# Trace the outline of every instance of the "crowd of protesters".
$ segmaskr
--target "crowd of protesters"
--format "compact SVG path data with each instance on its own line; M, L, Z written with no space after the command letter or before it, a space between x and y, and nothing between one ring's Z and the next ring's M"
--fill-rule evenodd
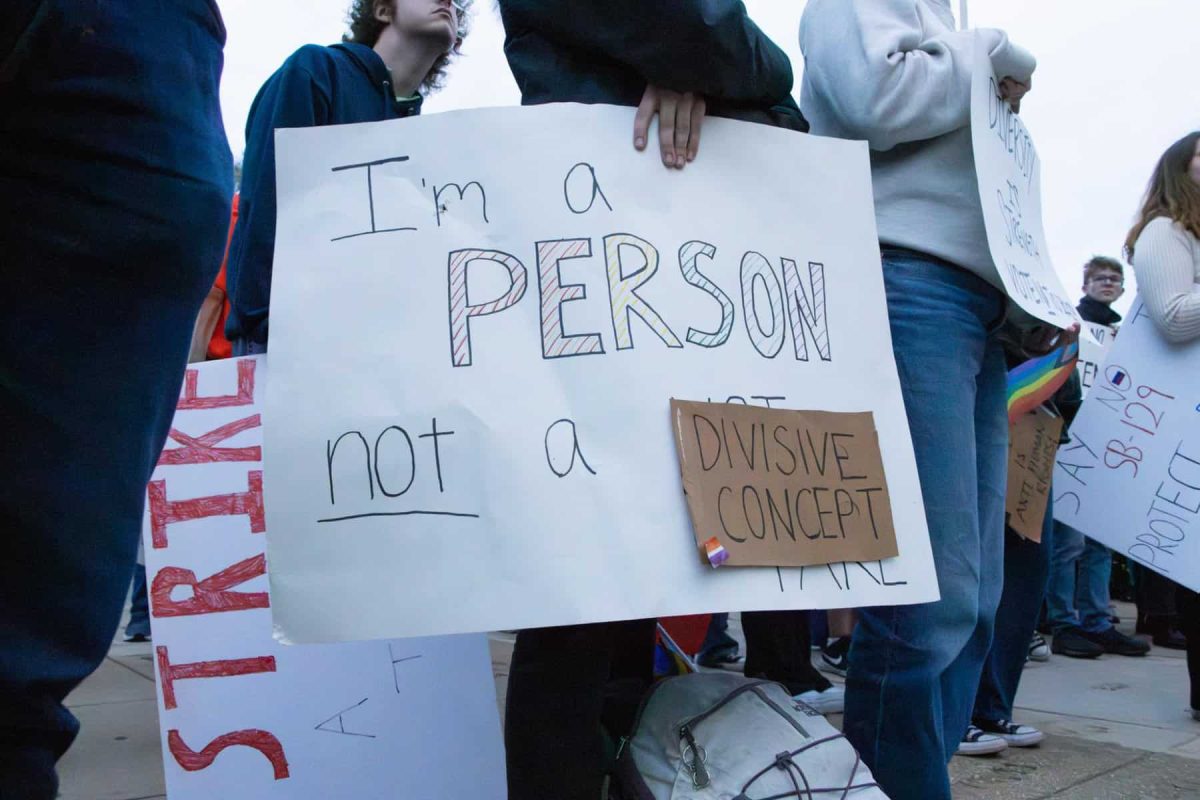
M298 49L263 86L249 114L238 218L229 232L233 169L218 102L225 30L215 0L151 4L11 0L0 21L0 235L3 277L23 295L0 315L0 414L8 434L0 453L0 724L0 798L54 798L56 763L80 727L62 701L101 662L115 631L137 558L145 486L164 443L193 340L204 355L215 327L229 338L213 355L266 353L275 226L274 129L395 119L420 114L423 96L439 86L468 29L469 0L354 0L345 42ZM682 169L700 157L703 120L712 115L868 143L891 335L913 442L941 601L833 613L819 662L847 680L836 688L812 666L808 614L791 611L744 613L745 662L717 617L700 660L776 680L819 711L844 711L844 732L892 798L949 798L949 758L1038 743L1041 732L1012 720L1014 696L1025 660L1046 657L1037 627L1045 598L1053 652L1072 657L1144 654L1150 645L1114 629L1107 595L1111 553L1047 515L1040 546L1005 530L1007 435L1006 367L1076 337L1016 313L990 254L977 190L969 122L974 48L986 47L1006 101L1017 111L1032 82L1036 60L999 30L958 31L948 0L808 0L798 34L806 65L797 106L790 61L733 0L679 2L499 0L507 58L525 104L567 101L635 106L632 146L658 149L664 169ZM520 631L512 660L506 720L509 796L516 800L598 798L606 769L606 735L622 736L651 674L655 621L638 620ZM1170 342L1200 337L1200 136L1193 132L1163 154L1125 248L1150 316ZM1159 645L1189 648L1193 709L1200 706L1200 598L1143 570L1141 622ZM1119 260L1096 258L1084 270L1083 318L1114 327L1125 275ZM1079 400L1059 394L1063 413Z

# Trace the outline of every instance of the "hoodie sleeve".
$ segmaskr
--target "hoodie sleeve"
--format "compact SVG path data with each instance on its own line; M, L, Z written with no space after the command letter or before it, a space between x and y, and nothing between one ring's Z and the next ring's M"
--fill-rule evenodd
M1197 266L1192 255L1196 247L1195 239L1181 226L1165 217L1158 217L1148 224L1137 239L1134 249L1134 264L1138 288L1148 313L1164 337L1172 343L1184 343L1200 338L1200 286L1196 285Z
M276 223L275 129L309 127L328 123L330 114L325 82L314 76L315 52L323 49L306 47L294 54L262 87L251 108L246 127L246 147L243 163L239 217L231 247L227 271L228 292L233 310L228 328L230 337L244 337L265 342L265 324L260 337L255 324L245 325L243 321L265 316L269 301Z
M811 90L824 97L847 135L868 141L873 150L888 150L899 144L935 138L969 125L975 36L980 35L999 74L1025 81L1033 74L1036 63L1030 54L1010 43L1006 35L999 30L943 31L927 36L923 16L917 0L811 0L800 28L800 45L805 57L805 79Z
M595 52L630 66L652 84L679 91L692 91L730 102L769 106L782 102L791 92L793 81L792 65L784 52L751 21L741 0L577 0L568 4L538 0L502 0L506 25L529 29L563 44Z

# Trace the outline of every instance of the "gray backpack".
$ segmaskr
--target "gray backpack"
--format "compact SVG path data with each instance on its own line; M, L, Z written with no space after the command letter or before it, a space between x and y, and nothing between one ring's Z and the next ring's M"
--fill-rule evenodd
M756 800L823 796L851 800L887 800L849 742L815 710L793 699L782 684L727 673L702 673L670 678L658 683L644 700L630 737L621 743L610 796L619 800Z

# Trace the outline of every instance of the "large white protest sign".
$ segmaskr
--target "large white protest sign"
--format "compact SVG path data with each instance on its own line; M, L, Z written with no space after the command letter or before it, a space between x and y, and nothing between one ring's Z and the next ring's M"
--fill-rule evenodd
M653 152L637 153L629 143L634 109L564 105L450 113L393 122L278 132L279 220L271 313L272 380L265 437L275 621L281 637L299 642L474 631L718 611L913 603L938 597L920 491L890 342L865 145L724 120L707 120L701 157L683 171L665 170ZM873 412L891 496L900 557L879 562L789 569L712 569L702 564L689 525L669 414L670 399L727 401L797 409ZM802 441L760 429L724 432L723 458L763 461L796 473L796 487L785 499L735 487L723 509L731 529L746 537L833 535L839 508L804 482L838 467L829 436Z
M1170 345L1158 332L1139 298L1135 302L1070 430L1071 442L1059 449L1054 477L1054 518L1073 527L1118 552L1196 591L1200 588L1200 345Z
M976 48L976 63L973 71L971 117L972 140L981 205L991 254L1009 296L1026 312L1036 318L1061 328L1083 322L1054 269L1049 255L1043 224L1041 197L1041 163L1031 135L1021 119L999 95L1000 78L994 74L987 48L979 38ZM1086 340L1090 335L1085 325L1080 337Z
M144 537L167 789L170 800L242 800L354 798L505 798L502 738L486 639L481 635L286 647L273 640L265 557L261 412L266 360L250 358L207 363L190 368L166 449L149 486Z

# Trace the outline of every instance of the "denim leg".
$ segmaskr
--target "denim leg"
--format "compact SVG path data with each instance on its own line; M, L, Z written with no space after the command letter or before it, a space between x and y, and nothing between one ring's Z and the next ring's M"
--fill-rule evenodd
M1089 633L1099 633L1110 629L1112 625L1109 619L1110 583L1112 563L1112 553L1108 548L1086 536L1083 552L1080 558L1076 586L1076 605L1079 615L1081 628Z
M736 655L738 648L738 642L727 633L729 613L713 613L699 652L696 658L701 660L711 655L723 654Z
M947 800L950 796L947 762L966 725L990 637L991 620L999 599L1007 430L1004 419L1003 362L988 329L1003 311L1003 299L994 289L971 275L938 262L886 252L884 270L893 343L919 473L941 599L931 604L862 608L851 648L844 731L893 800Z
M1048 620L1054 633L1077 626L1079 622L1075 606L1077 565L1084 548L1084 536L1080 531L1062 522L1055 522L1049 580L1046 599Z
M42 0L11 51L0 54L0 282L20 290L0 315L0 415L6 435L0 454L0 737L0 794L31 800L55 797L54 763L74 738L79 724L61 702L100 663L112 641L132 576L141 529L145 490L173 416L196 314L218 270L226 236L233 168L220 117L218 86L225 29L211 0L140 4ZM13 39L0 19L0 44Z
M125 629L125 637L131 637L137 635L147 636L151 634L148 595L148 584L145 565L140 563L135 566L131 592L130 619Z
M974 707L973 719L995 722L1012 719L1014 699L1024 667L1049 577L1049 565L1055 527L1051 500L1046 512L1040 544L1022 538L1009 529L1005 532L1004 586L1000 606L997 612L992 647L985 663Z
M993 339L989 344L978 380L975 414L979 523L979 621L972 636L955 661L941 676L943 704L943 742L947 762L953 756L969 724L982 670L991 648L996 614L1003 590L1005 549L1004 537L1008 450L1008 425L1006 399L1007 370L1001 344Z

